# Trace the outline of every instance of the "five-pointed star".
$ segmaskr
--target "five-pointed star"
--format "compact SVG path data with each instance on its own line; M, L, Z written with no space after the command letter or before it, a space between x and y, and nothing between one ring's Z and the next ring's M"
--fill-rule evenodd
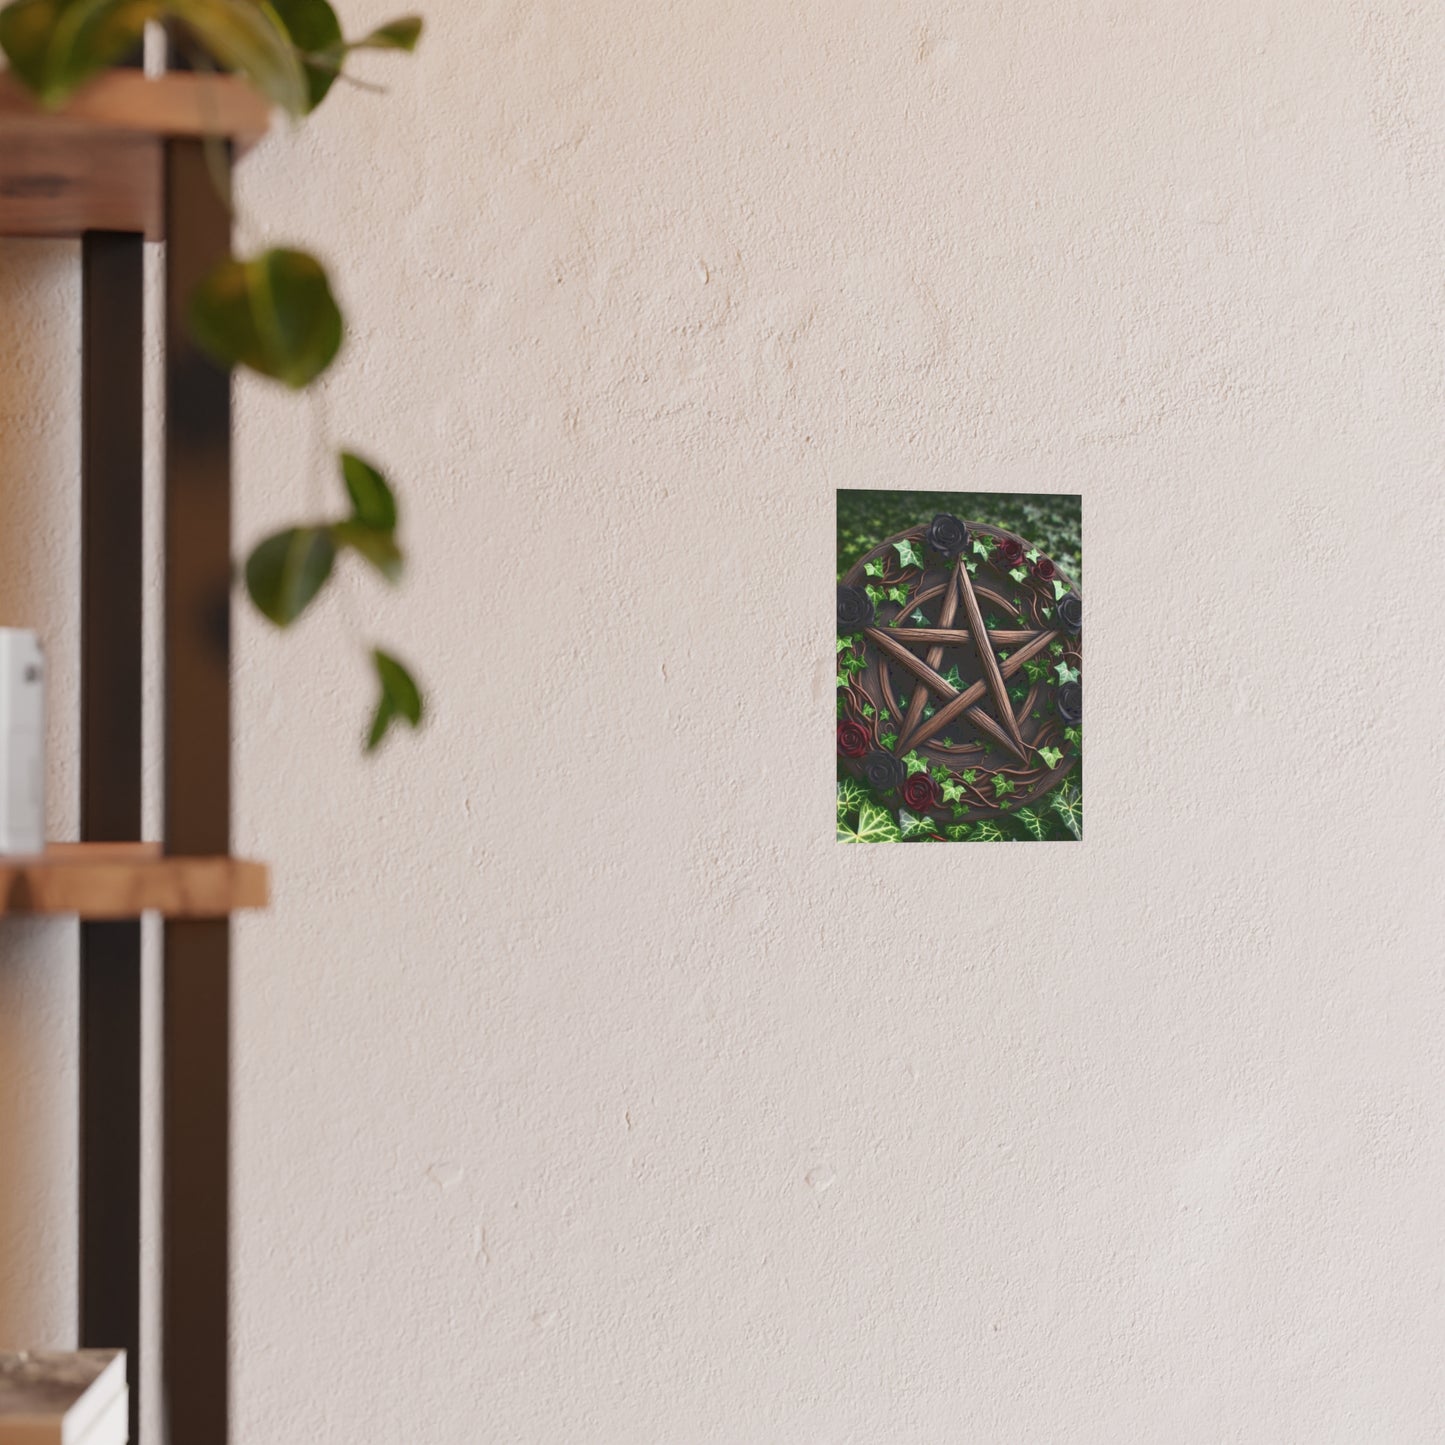
M891 659L913 673L923 685L915 689L895 747L898 757L923 744L961 714L977 729L1024 761L1025 747L1007 693L1006 683L1027 661L1048 647L1060 634L1056 631L987 631L965 564L958 560L943 601L938 627L865 628L865 634L882 653L880 667ZM936 671L946 646L961 646L973 644L984 679L959 692ZM1001 664L994 652L995 645L1023 644ZM986 692L992 694L998 721L978 705ZM930 692L935 698L936 711L926 721L922 716ZM960 605L969 626L965 630L953 626ZM909 648L927 646L926 657L918 658Z

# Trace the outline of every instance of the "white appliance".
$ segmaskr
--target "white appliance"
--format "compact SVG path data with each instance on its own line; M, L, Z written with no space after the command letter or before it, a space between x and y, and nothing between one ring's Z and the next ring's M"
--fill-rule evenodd
M0 855L28 855L43 852L45 840L44 779L44 657L37 635L30 630L0 628L0 732L3 736L3 751L0 755Z

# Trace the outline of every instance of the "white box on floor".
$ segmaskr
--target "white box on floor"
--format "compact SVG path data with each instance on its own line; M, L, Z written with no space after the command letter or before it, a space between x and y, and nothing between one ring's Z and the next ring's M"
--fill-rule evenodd
M85 1350L76 1352L44 1352L0 1353L0 1445L126 1445L128 1434L128 1395L125 1351Z
M44 656L36 633L22 629L0 628L0 769L0 855L26 855L40 853L44 847Z

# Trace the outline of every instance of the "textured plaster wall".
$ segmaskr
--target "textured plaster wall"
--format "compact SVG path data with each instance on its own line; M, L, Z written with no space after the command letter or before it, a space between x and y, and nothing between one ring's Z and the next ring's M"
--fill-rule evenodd
M378 609L362 578L288 640L240 627L238 842L275 862L276 908L237 927L236 1368L238 1442L851 1442L1434 1442L1444 1437L1445 992L1440 943L1442 418L1445 11L1398 0L1061 3L475 3L430 0L431 37L385 99L343 90L299 139L277 135L245 167L246 238L316 241L333 255L353 338L318 407L247 384L238 394L241 537L335 501L313 458L328 437L375 453L403 485L414 577ZM832 841L828 625L836 485L1082 491L1090 607L1088 838L1082 846L839 849ZM63 1339L71 1323L72 933L6 925L0 971L0 1334ZM72 645L75 277L64 252L12 244L1 249L4 602ZM435 691L431 728L363 766L354 747L367 695L354 633L403 646ZM53 746L57 827L72 822L68 719ZM356 0L354 29L387 8Z

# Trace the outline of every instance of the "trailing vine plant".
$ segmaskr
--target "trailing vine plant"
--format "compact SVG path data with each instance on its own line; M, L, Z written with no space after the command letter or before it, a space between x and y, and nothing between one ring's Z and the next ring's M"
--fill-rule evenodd
M413 52L421 35L421 19L401 16L349 42L328 0L12 0L0 9L0 44L12 72L46 108L60 108L85 82L125 62L141 46L147 24L164 23L177 48L199 69L219 69L242 77L288 115L299 120L320 105L357 51ZM204 279L191 299L188 320L193 339L218 365L242 367L300 392L330 367L342 345L345 324L323 263L303 250L280 248L223 261ZM243 566L246 589L261 614L281 629L294 624L326 585L340 556L352 552L389 583L400 577L404 559L397 537L398 503L382 471L352 451L340 451L336 461L350 509L341 515L299 523L269 536L256 546ZM379 691L366 739L367 751L375 750L397 721L417 727L423 716L423 696L406 666L388 652L372 647L371 662ZM229 206L229 171L223 160L216 177Z

